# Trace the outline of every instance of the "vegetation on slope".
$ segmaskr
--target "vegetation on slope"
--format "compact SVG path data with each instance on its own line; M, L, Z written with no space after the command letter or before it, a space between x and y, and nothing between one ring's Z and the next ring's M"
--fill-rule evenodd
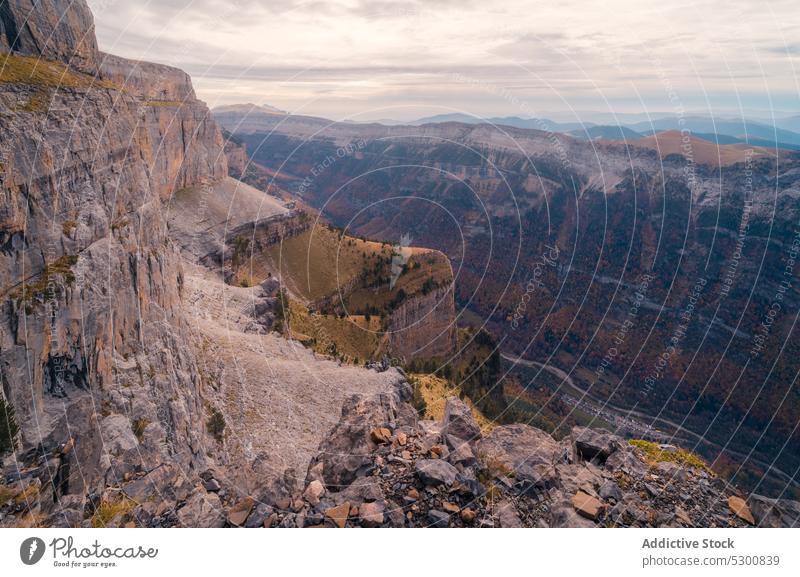
M54 91L58 89L87 89L95 87L104 88L117 88L114 83L72 70L66 65L60 62L8 53L0 57L0 83L26 87L31 88L27 100L20 102L15 110L19 112L42 112L47 110L47 106Z
M464 394L460 387L445 379L429 374L409 374L409 380L414 388L415 405L417 409L424 418L439 421L443 420L446 402L448 398L456 397L463 398ZM485 417L468 397L464 400L470 408L473 416L484 434L488 434L495 426L494 422Z
M13 407L0 393L0 456L12 451L16 448L16 442L19 431L18 425L16 421L15 412Z

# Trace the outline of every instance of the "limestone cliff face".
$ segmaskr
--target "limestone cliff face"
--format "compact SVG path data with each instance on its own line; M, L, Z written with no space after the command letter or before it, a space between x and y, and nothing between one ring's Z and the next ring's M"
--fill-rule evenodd
M97 53L91 16L84 0L35 2L14 1L2 4L3 43L12 52L0 58L16 74L0 82L0 158L2 169L0 192L0 376L3 392L17 410L23 450L42 445L47 452L73 439L72 468L61 462L51 474L66 478L55 490L57 498L88 493L145 462L149 468L165 461L186 465L203 459L204 412L199 395L200 384L193 351L187 346L180 304L182 273L179 258L168 239L161 204L179 189L222 178L227 174L222 138L204 103L196 101L188 75L168 67L130 61ZM39 62L58 82L29 70L28 54L43 58ZM102 80L80 72L94 64ZM74 63L68 67L50 60Z
M62 61L87 72L96 70L99 53L94 31L93 18L85 0L49 0L44 2L35 0L4 0L0 5L0 50L48 58Z
M230 138L226 138L225 145L225 151L227 159L229 171L229 175L234 178L240 179L245 175L249 162L246 146Z
M388 349L393 356L406 359L443 357L452 354L455 349L456 325L455 305L452 286L448 284L435 289L427 294L418 293L407 299L391 314L387 333Z

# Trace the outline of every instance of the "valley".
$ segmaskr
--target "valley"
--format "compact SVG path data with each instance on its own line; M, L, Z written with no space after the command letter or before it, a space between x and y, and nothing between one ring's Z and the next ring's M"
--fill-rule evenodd
M232 105L209 111L186 72L174 67L106 54L99 46L87 0L7 0L0 10L0 528L242 528L787 527L800 523L797 481L798 365L796 260L800 254L800 153L744 141L710 147L708 140L663 131L628 142L601 128L592 139L526 126L447 121L416 124L338 123L264 106Z
M793 263L797 253L797 153L736 143L719 145L669 132L629 143L606 140L585 141L543 130L444 121L416 126L340 123L243 106L214 113L218 121L251 151L251 163L275 175L275 182L349 232L397 242L404 235L447 254L454 268L457 319L490 330L505 354L534 360L569 373L580 389L607 406L619 406L672 421L708 441L697 449L741 478L762 480L767 465L794 472L800 464L790 446L797 440L798 392L792 376L797 373L793 313L766 316L778 294L786 311L797 309L800 298L795 282L785 289L782 262ZM329 157L337 158L311 187L302 187L303 175ZM769 484L778 492L790 490L779 474ZM337 157L335 151L349 147L354 152ZM730 470L728 460L743 461ZM767 457L755 463L753 453ZM770 330L758 329L767 320Z

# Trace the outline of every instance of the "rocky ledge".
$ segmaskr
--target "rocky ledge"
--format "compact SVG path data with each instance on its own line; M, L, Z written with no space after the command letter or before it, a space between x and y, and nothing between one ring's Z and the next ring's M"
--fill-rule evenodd
M165 462L148 471L138 466L115 472L118 483L109 485L102 494L63 497L56 512L41 521L48 526L249 527L701 527L796 526L800 520L800 503L745 495L716 476L699 460L669 459L672 453L686 455L678 447L658 446L660 460L642 448L606 431L578 428L560 442L540 430L520 423L482 432L468 407L456 397L448 400L442 422L419 420L411 404L411 386L402 380L393 391L374 396L353 396L345 403L340 421L323 441L302 484L291 468L279 479L265 483L253 494L243 494L222 469L207 469L197 477ZM6 468L0 500L0 525L41 512L40 501L50 496L47 485L60 482L45 475L48 470L62 471L72 447L68 444L52 454L21 456L32 465L22 470L15 464Z
M342 419L323 444L310 467L305 485L266 518L267 525L290 527L327 526L356 527L704 527L793 526L800 518L799 503L746 496L713 474L702 462L670 460L671 453L686 454L675 447L659 446L660 459L614 434L598 430L576 427L568 437L559 442L541 430L522 424L497 427L484 435L466 405L458 399L448 399L443 422L419 421L408 401L411 390L401 389L396 395L375 399L352 398L343 410Z

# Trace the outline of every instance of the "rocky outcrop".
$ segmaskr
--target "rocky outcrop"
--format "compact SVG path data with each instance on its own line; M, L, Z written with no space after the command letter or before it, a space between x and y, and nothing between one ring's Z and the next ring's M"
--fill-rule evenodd
M161 64L132 60L108 54L102 54L100 73L102 77L116 84L126 91L151 104L177 104L185 102L193 103L196 99L190 76L185 72L179 69ZM203 106L203 113L208 115L208 110ZM215 138L222 136L218 133Z
M421 292L411 295L390 314L387 332L388 350L392 356L405 359L442 357L450 354L454 351L456 334L455 311L455 304L452 284L447 284L436 288L426 294Z
M46 1L26 0L4 0L0 5L0 50L59 60L85 72L96 72L99 55L94 29L93 17L85 0L50 0Z
M229 134L225 134L225 152L227 159L228 167L230 176L237 179L242 179L245 175L249 162L246 146L237 140Z
M395 527L743 527L753 525L788 526L796 522L797 502L776 502L753 496L747 498L704 467L650 459L641 450L608 432L577 428L561 442L528 425L499 426L483 437L468 408L459 399L448 399L444 422L417 421L399 396L379 403L353 398L343 412L341 421L322 445L320 454L309 469L306 486L314 485L314 499L305 498L299 488L290 508L273 510L272 526Z

